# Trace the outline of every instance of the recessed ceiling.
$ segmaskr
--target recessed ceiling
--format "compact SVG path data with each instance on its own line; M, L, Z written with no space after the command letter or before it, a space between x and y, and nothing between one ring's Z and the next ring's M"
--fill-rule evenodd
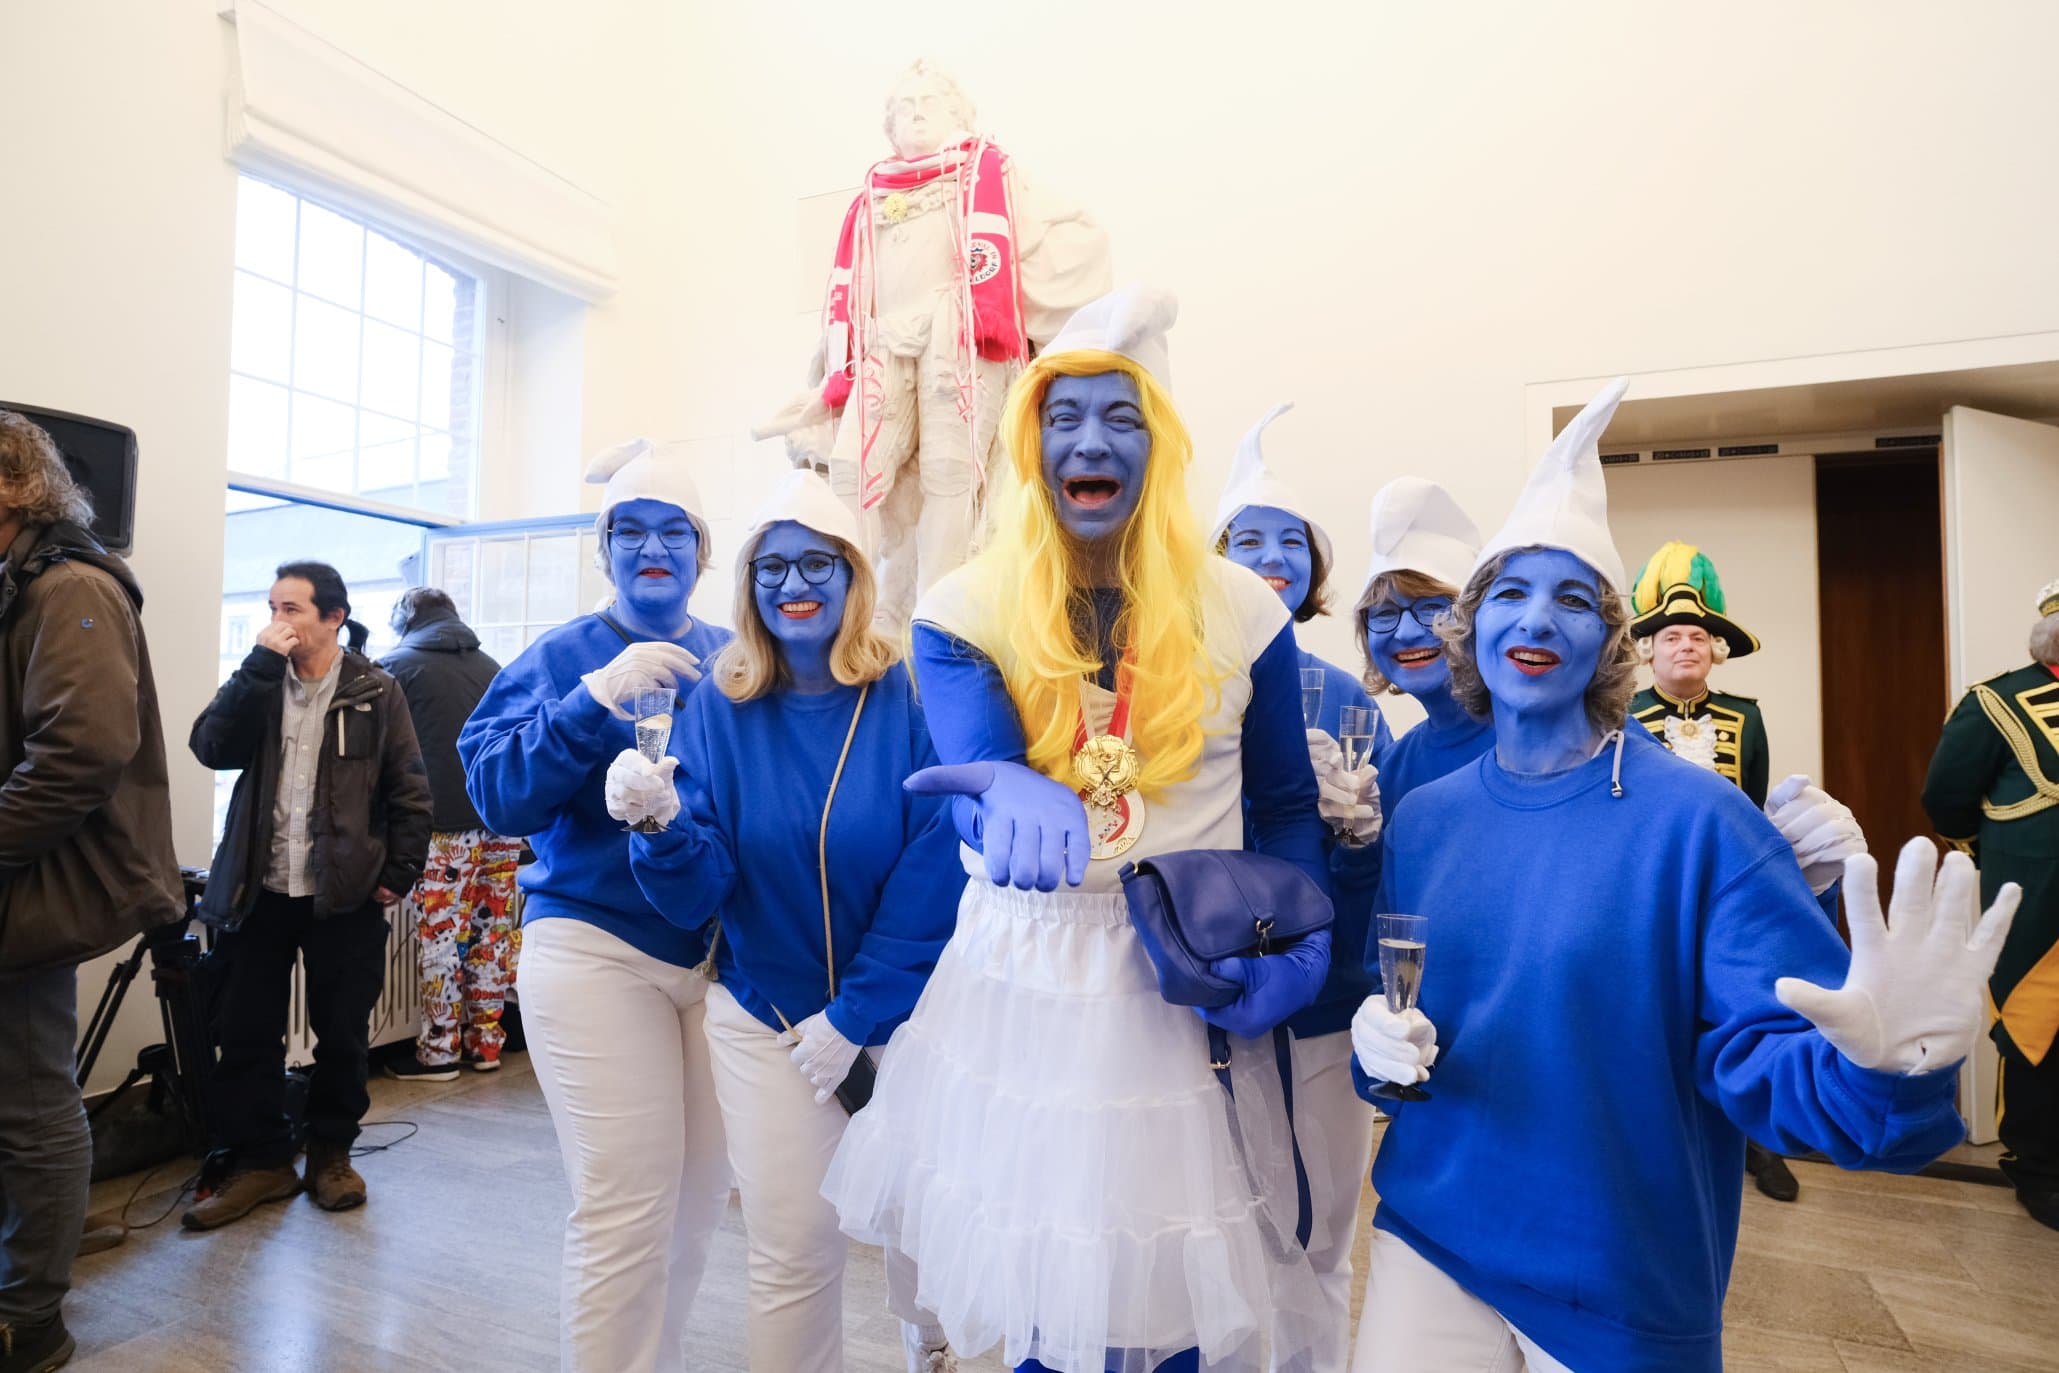
M1959 404L2018 418L2046 420L2059 416L2059 362L2040 362L1985 368L1692 396L1625 400L1602 439L1603 446L1621 447L1663 440L1697 441L1794 436L1934 426L1946 410ZM1554 433L1579 412L1578 404L1553 408Z

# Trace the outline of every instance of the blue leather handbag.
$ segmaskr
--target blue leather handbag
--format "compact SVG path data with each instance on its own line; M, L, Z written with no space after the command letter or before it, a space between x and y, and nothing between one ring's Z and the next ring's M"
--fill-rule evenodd
M1263 955L1334 923L1332 901L1302 869L1293 863L1250 851L1201 849L1164 853L1121 868L1119 875L1133 923L1157 972L1161 993L1169 1003L1207 1008L1229 1005L1243 992L1240 985L1209 972L1209 962L1226 957Z

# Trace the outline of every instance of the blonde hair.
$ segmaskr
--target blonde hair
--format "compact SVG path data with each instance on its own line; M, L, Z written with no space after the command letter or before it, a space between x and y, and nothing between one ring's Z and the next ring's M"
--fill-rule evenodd
M739 560L734 609L735 636L713 657L708 670L716 686L733 702L747 702L791 685L792 677L777 642L763 622L756 603L751 565L766 533L762 531L747 544ZM833 535L821 535L850 568L850 579L838 632L831 649L829 664L834 679L845 687L876 682L901 657L894 642L871 627L877 596L875 579L868 562L857 549Z
M1354 633L1359 654L1365 665L1361 680L1371 694L1406 695L1399 685L1391 683L1378 669L1371 654L1365 620L1368 611L1383 603L1407 600L1411 602L1434 597L1449 597L1456 601L1458 590L1427 574L1410 569L1398 569L1372 577L1354 609Z
M74 481L54 441L45 430L17 412L0 409L0 509L17 515L24 526L43 526L65 521L89 529L94 514L89 495Z
M1446 645L1453 695L1470 714L1481 719L1492 718L1492 700L1477 663L1475 616L1489 589L1512 556L1537 550L1538 546L1527 546L1500 553L1476 571L1436 632ZM1629 617L1623 598L1600 577L1600 615L1609 632L1584 698L1585 716L1594 728L1603 733L1623 727L1629 702L1636 691L1637 654L1628 631Z
M1203 716L1225 673L1221 665L1204 661L1204 588L1210 577L1207 542L1188 501L1184 482L1194 448L1168 394L1144 368L1115 352L1081 349L1038 358L1010 390L999 424L1009 457L1008 480L997 504L992 542L966 569L987 622L1006 644L1004 677L1027 738L1029 765L1068 785L1080 710L1079 681L1103 668L1091 628L1074 615L1085 588L1078 571L1083 546L1064 530L1042 472L1041 406L1053 378L1119 372L1133 380L1151 446L1138 502L1120 536L1117 581L1123 604L1110 633L1114 643L1132 652L1133 740L1142 756L1139 787L1149 796L1195 775L1204 742Z

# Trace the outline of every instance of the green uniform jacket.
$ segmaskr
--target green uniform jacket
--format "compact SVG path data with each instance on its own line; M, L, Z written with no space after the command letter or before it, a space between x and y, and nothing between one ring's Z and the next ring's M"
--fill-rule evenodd
M1687 723L1708 717L1699 727L1715 729L1714 770L1741 787L1757 807L1764 807L1768 789L1769 753L1765 726L1757 702L1752 698L1707 691L1691 701L1678 701L1654 686L1643 689L1632 700L1628 712L1663 744L1673 747L1665 726L1669 716Z
M1980 867L1983 905L2009 880L2021 885L2025 895L1989 986L2001 1017L1994 1031L1997 1042L2012 1046L2033 1064L2041 1062L2059 1030L2059 678L2050 668L2034 664L1977 685L1959 703L1946 722L1928 773L1921 801L1939 834L1974 856Z

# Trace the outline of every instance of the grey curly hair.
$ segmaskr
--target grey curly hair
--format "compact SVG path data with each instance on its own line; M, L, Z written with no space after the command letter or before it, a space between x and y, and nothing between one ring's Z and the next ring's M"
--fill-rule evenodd
M2042 618L2032 629L2029 636L2029 651L2034 661L2049 667L2059 667L2059 611Z
M1485 719L1492 716L1492 701L1477 662L1475 616L1489 588L1512 556L1538 550L1525 547L1502 552L1476 571L1436 631L1447 647L1453 695L1472 716ZM1622 727L1636 686L1637 654L1628 630L1629 616L1623 597L1602 581L1600 614L1609 633L1585 696L1585 711L1590 724L1602 733Z

